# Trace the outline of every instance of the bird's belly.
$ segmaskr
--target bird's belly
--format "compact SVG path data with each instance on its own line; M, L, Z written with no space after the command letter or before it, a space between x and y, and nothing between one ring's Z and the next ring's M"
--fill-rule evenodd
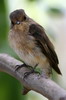
M48 64L49 64L47 58L43 55L41 54L43 53L36 51L38 52L34 51L34 53L30 52L26 53L25 50L21 50L23 49L19 50L15 49L17 50L15 51L21 60L26 64L33 67L37 64L38 64L38 67L42 68L40 67L44 68L42 69L47 68Z
M47 68L49 65L48 61L45 55L41 52L41 49L36 46L35 44L34 41L31 41L29 43L25 43L23 44L23 42L25 42L24 40L23 42L20 41L18 41L17 37L14 39L14 37L13 36L10 36L10 41L12 39L12 41L10 42L11 47L14 49L15 52L16 52L16 54L19 56L20 59L26 64L30 66L34 67L36 64L38 64L38 67L43 68L43 69ZM20 39L19 40L20 40ZM26 44L26 45L25 45Z
M26 64L33 67L37 64L39 63L35 56L31 53L30 52L28 53L24 52L26 51L20 50L22 51L17 50L15 51L21 60Z
M27 49L25 50L25 49L23 49L23 48L19 49L17 47L15 47L15 45L13 46L13 48L21 60L26 64L33 67L35 67L36 64L38 64L38 66L37 67L41 68L41 70L43 71L44 74L49 75L50 71L51 71L51 68L49 66L50 66L48 60L44 54L42 54L42 52L40 51L40 49L36 48L32 52L30 51L28 52L28 50ZM26 50L27 50L27 51Z

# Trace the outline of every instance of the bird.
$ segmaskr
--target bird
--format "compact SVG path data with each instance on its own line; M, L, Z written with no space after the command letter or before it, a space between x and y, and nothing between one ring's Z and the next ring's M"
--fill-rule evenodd
M10 13L10 17L11 25L8 38L9 40L10 45L22 61L27 67L30 66L34 69L36 68L34 67L40 68L43 72L45 75L49 77L51 73L51 70L54 69L57 73L61 75L62 74L58 66L59 62L57 55L55 51L54 45L52 43L48 37L46 33L44 28L39 24L27 15L23 9L18 9Z

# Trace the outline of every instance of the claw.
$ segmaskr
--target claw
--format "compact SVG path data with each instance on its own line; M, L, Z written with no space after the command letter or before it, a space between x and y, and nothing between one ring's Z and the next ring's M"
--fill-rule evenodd
M27 65L25 64L21 64L23 65L16 65L15 67L15 71L16 71L21 68L23 67L27 67Z
M27 78L30 74L34 73L34 70L29 71L31 72L25 72L24 74L24 78Z

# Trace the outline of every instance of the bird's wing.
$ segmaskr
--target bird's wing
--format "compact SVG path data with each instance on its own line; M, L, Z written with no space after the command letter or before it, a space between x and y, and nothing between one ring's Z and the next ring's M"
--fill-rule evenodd
M54 50L54 46L53 45L45 33L44 29L42 29L44 28L37 24L31 24L29 28L29 32L31 36L32 35L35 39L37 43L37 45L41 50L46 57L47 57L50 64L53 68L58 74L61 74L60 69L58 67L58 62L59 64L58 58Z

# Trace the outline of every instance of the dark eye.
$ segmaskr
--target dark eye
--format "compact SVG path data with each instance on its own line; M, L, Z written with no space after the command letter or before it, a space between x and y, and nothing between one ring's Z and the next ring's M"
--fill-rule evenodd
M14 22L12 21L11 20L11 24L14 25Z
M26 20L26 16L24 16L24 20Z

